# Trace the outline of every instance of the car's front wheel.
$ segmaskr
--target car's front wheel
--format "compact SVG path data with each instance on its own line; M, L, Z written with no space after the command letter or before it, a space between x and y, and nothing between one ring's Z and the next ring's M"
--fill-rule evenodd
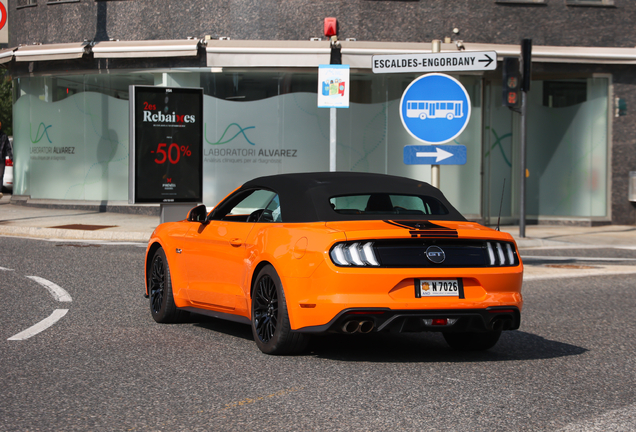
M288 312L284 292L280 278L275 270L270 264L260 270L256 277L252 297L252 330L255 341L258 347L263 353L275 355L282 354L292 354L302 350L308 345L308 335L291 331Z
M160 247L155 253L152 259L148 283L149 296L150 300L150 308L153 319L157 322L162 323L171 323L183 321L188 312L178 310L174 302L171 281L170 270L164 250Z
M455 349L469 351L477 351L491 349L498 341L501 334L501 330L492 330L494 331L480 332L447 332L443 333L444 338L449 346Z

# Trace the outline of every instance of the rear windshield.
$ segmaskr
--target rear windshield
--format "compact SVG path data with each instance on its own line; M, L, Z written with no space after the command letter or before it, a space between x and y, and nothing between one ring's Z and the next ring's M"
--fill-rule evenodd
M378 193L372 194L353 195L339 196L330 198L330 203L333 210L340 214L363 215L394 215L398 214L409 215L446 215L450 212L442 203L433 197Z

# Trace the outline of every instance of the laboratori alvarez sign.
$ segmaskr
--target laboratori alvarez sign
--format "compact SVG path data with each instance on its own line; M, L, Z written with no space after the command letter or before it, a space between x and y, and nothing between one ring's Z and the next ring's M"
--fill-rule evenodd
M62 161L66 160L67 155L75 155L75 147L73 146L64 147L52 146L32 146L30 150L30 159L33 160Z
M298 149L271 149L239 148L235 149L229 148L212 148L204 150L204 162L213 163L245 163L258 164L281 163L283 158L294 158L298 157Z
M67 155L75 155L75 146L59 146L54 144L52 137L54 137L52 124L48 125L44 122L40 122L34 134L31 126L31 136L30 136L32 144L30 148L30 160L51 161L62 161L66 160Z

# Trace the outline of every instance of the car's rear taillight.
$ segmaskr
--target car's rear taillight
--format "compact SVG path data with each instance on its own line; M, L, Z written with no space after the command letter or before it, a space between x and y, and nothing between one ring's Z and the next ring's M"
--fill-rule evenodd
M5 160L5 166L10 167L14 166L13 165L13 163L12 159L11 159L7 157Z
M488 258L488 264L492 266L512 266L518 264L515 251L512 244L504 242L487 242L486 246Z
M355 242L353 243L340 243L336 245L331 249L330 256L332 260L336 265L343 266L355 266L359 267L372 266L380 266L373 249L373 242Z

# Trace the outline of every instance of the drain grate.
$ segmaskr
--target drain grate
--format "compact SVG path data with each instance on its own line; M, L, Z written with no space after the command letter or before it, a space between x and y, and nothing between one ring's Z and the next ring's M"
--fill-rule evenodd
M49 228L62 229L77 230L94 231L102 229L117 227L117 226L94 225L74 224L70 224L68 225L54 226Z

